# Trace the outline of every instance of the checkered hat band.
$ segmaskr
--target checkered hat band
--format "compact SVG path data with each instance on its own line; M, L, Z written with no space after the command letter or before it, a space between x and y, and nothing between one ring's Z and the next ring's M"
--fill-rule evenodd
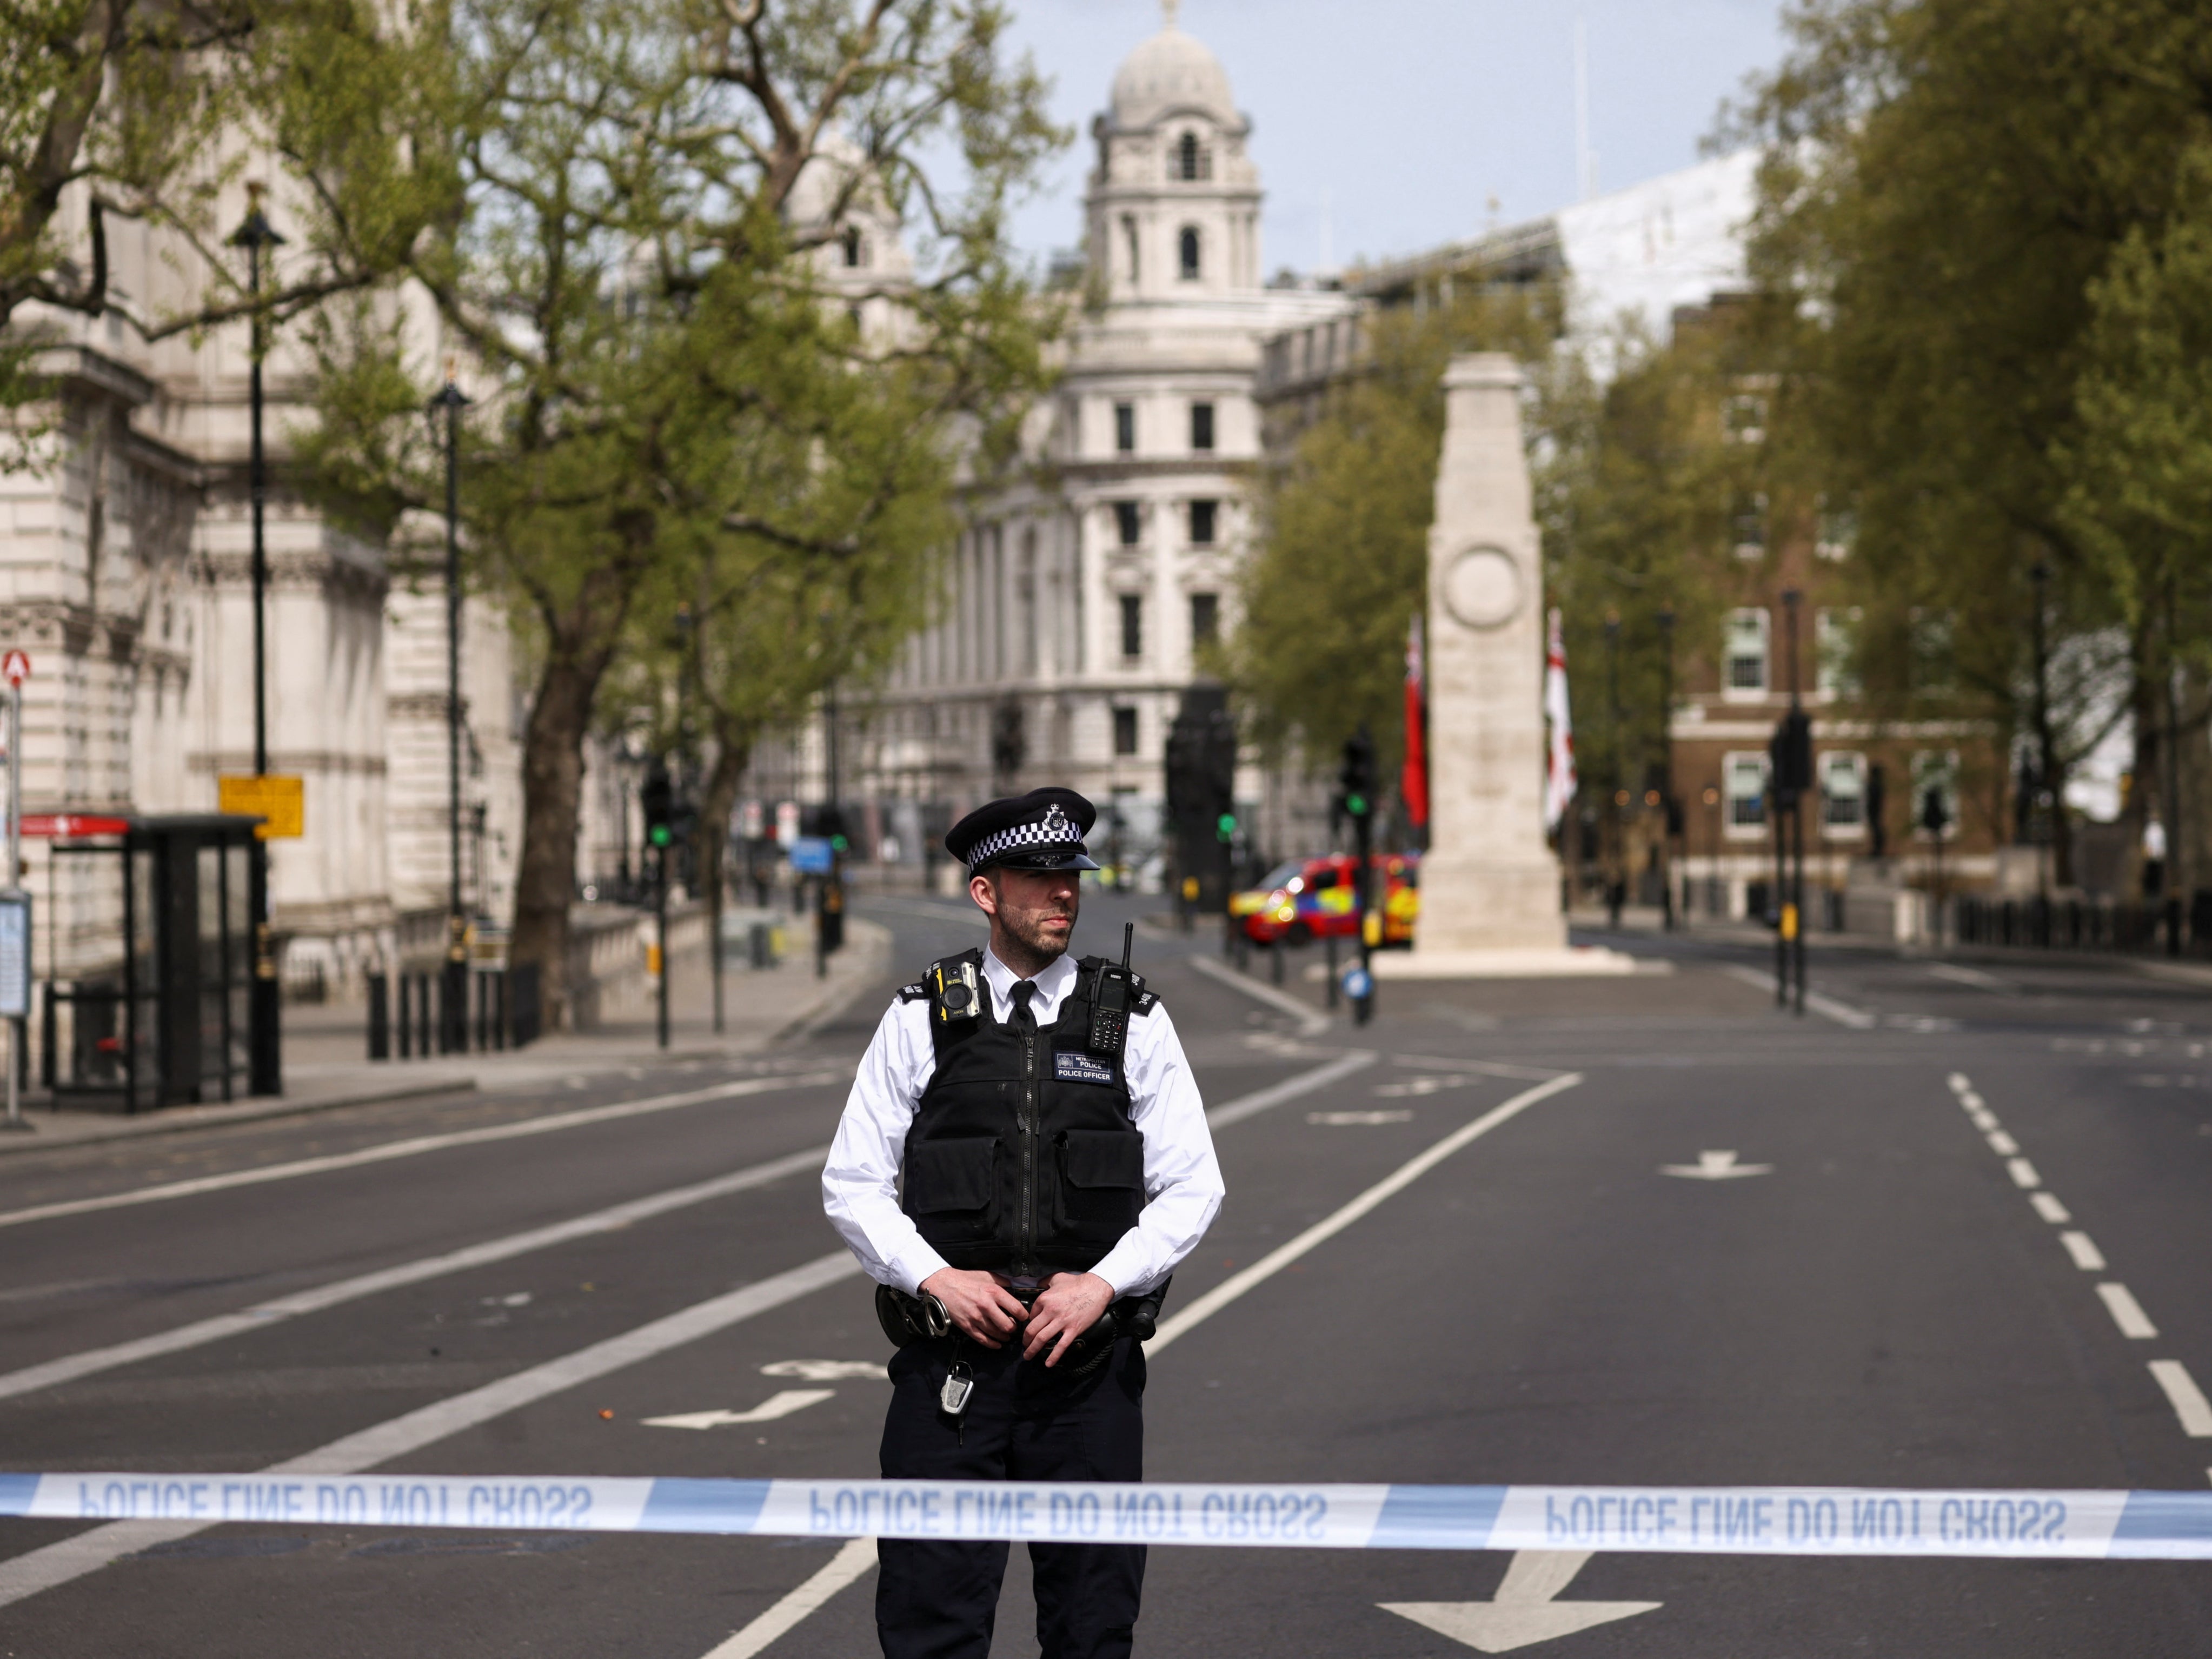
M971 869L1015 851L1038 848L1081 848L1082 832L1073 823L1056 814L1051 819L1016 825L982 839L970 848L968 860Z

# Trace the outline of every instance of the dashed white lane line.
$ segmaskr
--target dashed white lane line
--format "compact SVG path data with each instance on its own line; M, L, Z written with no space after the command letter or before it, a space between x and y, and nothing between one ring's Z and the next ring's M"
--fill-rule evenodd
M386 1421L272 1466L265 1472L289 1474L349 1474L363 1472L539 1401L695 1341L859 1273L858 1262L842 1249L781 1273L684 1309L610 1339ZM99 1570L129 1554L207 1529L212 1522L116 1522L0 1562L0 1607Z
M2020 1151L2019 1144L2009 1133L1999 1129L1992 1128L1986 1133L1985 1138L1991 1149L2001 1155L2008 1157L2018 1154Z
M2079 1231L2069 1231L2060 1235L2060 1241L2078 1269L2088 1272L2101 1272L2106 1270L2107 1264L2101 1252L2086 1233Z
M2181 1362L2169 1359L2150 1361L2148 1368L2177 1414L2185 1436L2194 1438L2212 1438L2212 1404Z
M2123 1335L2131 1340L2152 1340L2157 1337L2159 1330L2124 1283L2107 1281L2098 1285L2095 1288Z
M2148 1361L2148 1369L2176 1413L2185 1434L2192 1438L2212 1438L2212 1405L2180 1361L2168 1359ZM2159 1330L2130 1290L2123 1283L2106 1281L2097 1285L2098 1293L2124 1337L2134 1340L2155 1340ZM2027 1189L2029 1200L2043 1220L2057 1226L2068 1224L2073 1219L2063 1202L2044 1189L2032 1164L2024 1157L2009 1157L2007 1166L2016 1185ZM2085 1231L2068 1231L2059 1239L2076 1267L2086 1272L2105 1272L2108 1265L2100 1250ZM1965 1073L1952 1073L1947 1084L1980 1127L1994 1132L1996 1124ZM1994 1150L2002 1154L2017 1151L2001 1131L1986 1135Z
M133 1206L402 1159L451 1148L506 1141L760 1093L823 1085L849 1079L850 1071L829 1071L740 1079L705 1088L464 1130L383 1143L349 1152L239 1170L0 1213L0 1227Z

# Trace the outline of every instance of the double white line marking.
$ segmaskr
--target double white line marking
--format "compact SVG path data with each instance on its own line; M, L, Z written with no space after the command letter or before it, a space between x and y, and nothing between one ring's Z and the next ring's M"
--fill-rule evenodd
M2066 1206L2043 1187L2041 1176L1963 1073L1952 1073L1948 1085L1992 1151L2006 1160L2007 1173L2045 1222L2065 1228L2073 1219ZM2212 1404L2180 1360L2160 1359L2148 1362L2148 1370L2175 1412L2185 1435L2193 1438L2212 1438ZM2131 1340L2153 1340L2159 1336L2158 1328L2125 1284L2109 1279L2097 1284L2096 1291L2122 1336ZM2085 1231L2069 1229L2058 1236L2075 1267L2085 1272L2107 1272L2107 1260Z

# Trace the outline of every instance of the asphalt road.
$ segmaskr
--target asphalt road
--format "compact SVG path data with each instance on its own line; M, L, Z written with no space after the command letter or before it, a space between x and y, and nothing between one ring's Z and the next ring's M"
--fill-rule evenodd
M1816 955L1814 1012L1777 1013L1752 949L1641 939L1654 971L1610 981L1386 987L1376 1023L1326 1028L1194 968L1216 941L1144 930L1139 951L1217 1106L1361 1054L1327 1083L1218 1130L1230 1204L1176 1281L1172 1312L1542 1079L1575 1074L1175 1341L1151 1370L1148 1473L1154 1479L2204 1487L2212 1438L2190 1438L2149 1362L2212 1373L2212 993L2104 967ZM881 996L804 1042L744 1066L678 1066L526 1095L410 1103L0 1162L0 1468L252 1469L300 1458L379 1455L378 1468L475 1474L870 1475L885 1386L859 1371L885 1355L863 1280L839 1266L812 1176ZM702 1659L833 1563L835 1546L764 1540L234 1526L177 1537L0 1522L0 1655L643 1655ZM1598 1556L1579 1568L1559 1599L1660 1605L1534 1649L1565 1656L2212 1655L2212 1576L2202 1565ZM1500 1555L1155 1549L1139 1645L1145 1655L1443 1656L1469 1649L1381 1605L1486 1601L1509 1569ZM777 1657L874 1650L866 1574L762 1650ZM873 905L913 966L976 934L956 905L915 898ZM823 1396L783 1416L690 1431L646 1419L757 1406L800 1389ZM1018 1550L995 1652L1035 1652ZM1093 902L1082 946L1118 945L1115 902ZM1280 995L1321 1012L1300 957ZM746 1313L729 1293L765 1281L782 1297Z

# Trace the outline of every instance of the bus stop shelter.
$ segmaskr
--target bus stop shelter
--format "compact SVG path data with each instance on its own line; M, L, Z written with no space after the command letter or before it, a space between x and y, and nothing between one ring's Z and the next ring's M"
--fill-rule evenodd
M48 978L41 1008L41 1076L54 1103L131 1113L178 1104L233 1100L247 1094L252 1045L253 943L248 882L257 818L232 813L137 817L90 821L100 833L57 836L55 859L96 860L89 889L100 897L103 932L112 918L112 947L90 953L96 966L66 980Z

